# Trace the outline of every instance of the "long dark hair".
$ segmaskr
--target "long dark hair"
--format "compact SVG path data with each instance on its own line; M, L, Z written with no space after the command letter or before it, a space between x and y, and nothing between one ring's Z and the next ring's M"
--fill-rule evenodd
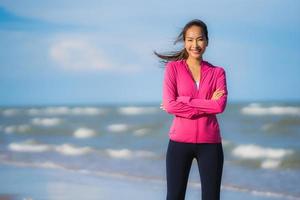
M183 27L181 32L180 33L177 37L173 44L175 45L176 43L180 42L184 42L185 40L186 33L189 28L194 25L199 27L202 28L203 31L205 35L207 42L209 41L208 34L207 25L202 21L198 19L194 19L189 22ZM174 61L182 59L186 59L188 58L188 54L185 48L182 49L178 51L174 51L168 52L165 54L161 54L154 51L153 52L155 55L162 59L160 62L165 63L166 63L169 61Z

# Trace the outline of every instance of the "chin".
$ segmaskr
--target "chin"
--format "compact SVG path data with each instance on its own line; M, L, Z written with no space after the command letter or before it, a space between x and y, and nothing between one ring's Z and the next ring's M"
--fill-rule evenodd
M202 54L196 55L190 54L189 57L196 59L200 59L202 56Z

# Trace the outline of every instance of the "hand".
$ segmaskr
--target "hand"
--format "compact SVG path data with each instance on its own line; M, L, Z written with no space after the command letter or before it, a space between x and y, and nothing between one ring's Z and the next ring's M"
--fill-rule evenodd
M213 100L217 100L222 96L224 96L222 95L226 92L223 90L221 90L217 89L213 94L212 98L210 99Z
M163 103L161 103L160 106L161 109L165 111L167 110L163 107Z

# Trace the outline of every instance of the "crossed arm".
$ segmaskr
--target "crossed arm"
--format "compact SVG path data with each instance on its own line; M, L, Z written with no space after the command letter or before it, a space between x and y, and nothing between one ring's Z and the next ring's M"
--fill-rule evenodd
M225 72L223 68L220 69L218 73L217 85L217 89L214 93L211 99L203 99L193 98L189 96L178 96L176 86L176 77L173 69L171 65L167 64L164 76L163 87L163 102L161 108L167 112L172 114L186 118L193 118L205 114L215 114L222 113L225 109L227 101L227 95L228 93L226 83L226 77Z

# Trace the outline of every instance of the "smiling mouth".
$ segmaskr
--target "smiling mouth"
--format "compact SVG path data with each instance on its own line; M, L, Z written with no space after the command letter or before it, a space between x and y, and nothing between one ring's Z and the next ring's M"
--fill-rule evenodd
M191 50L191 52L196 53L200 53L201 52L200 48L199 50Z

